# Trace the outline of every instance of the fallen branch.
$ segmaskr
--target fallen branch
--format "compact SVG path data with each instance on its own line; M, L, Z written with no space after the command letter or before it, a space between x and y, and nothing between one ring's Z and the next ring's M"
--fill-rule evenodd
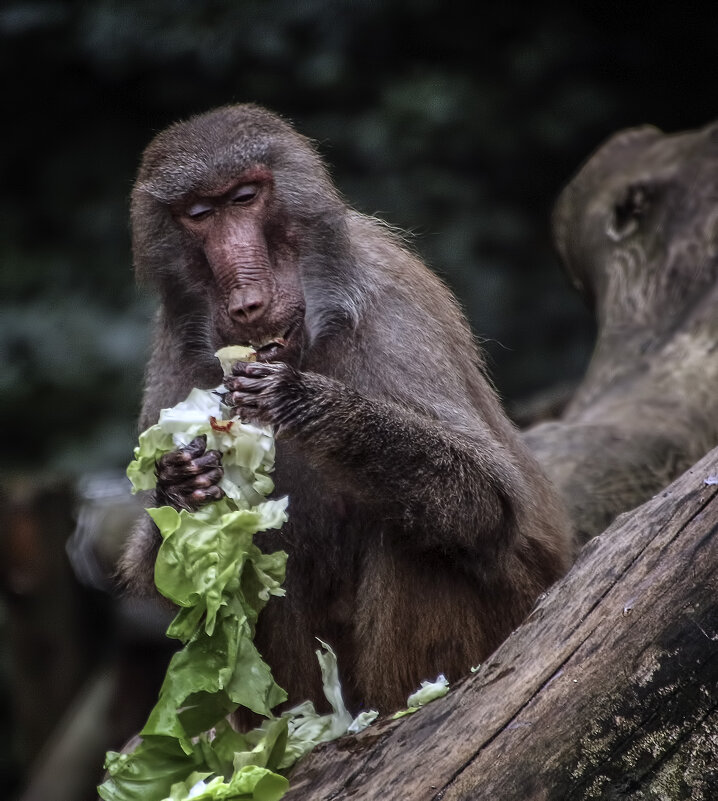
M566 801L570 799L706 799L718 797L718 486L705 480L718 474L717 448L665 490L632 513L623 516L585 547L572 571L539 602L527 621L473 674L448 694L407 719L379 722L361 734L317 749L294 770L287 800L396 799L456 801L462 799Z

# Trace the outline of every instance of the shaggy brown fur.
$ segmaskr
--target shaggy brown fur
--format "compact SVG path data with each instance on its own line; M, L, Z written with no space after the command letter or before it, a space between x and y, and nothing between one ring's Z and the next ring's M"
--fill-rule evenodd
M282 531L259 536L262 549L285 548L289 553L286 598L272 600L260 619L256 640L276 677L295 703L307 697L323 705L315 653L317 635L334 646L349 707L393 710L420 681L444 672L454 680L484 658L524 619L538 595L568 569L573 551L564 512L557 496L503 412L485 375L483 361L457 304L442 283L384 225L345 207L311 144L275 115L247 105L222 108L169 128L147 148L133 195L132 215L135 263L139 275L158 286L162 301L140 426L153 424L160 409L179 402L193 386L214 387L222 378L212 354L220 346L259 339L270 332L264 317L302 322L293 357L284 362L281 353L228 381L235 403L251 417L277 426L276 494L289 494L289 522ZM239 248L233 257L208 255L213 233L198 234L193 201L225 203L226 187L255 175L261 167L261 212L239 238L262 239L250 264ZM133 536L123 563L127 583L137 591L149 591L157 533L147 521ZM228 311L229 289L255 282L264 310L250 321ZM293 273L300 280L301 302L286 303L272 275ZM235 258L234 278L226 279L230 258Z

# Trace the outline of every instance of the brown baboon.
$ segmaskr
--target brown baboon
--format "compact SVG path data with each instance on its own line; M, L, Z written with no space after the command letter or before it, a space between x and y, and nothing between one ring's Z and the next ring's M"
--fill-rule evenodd
M718 124L698 130L668 135L648 126L616 133L591 157L560 195L553 217L556 244L572 280L596 310L598 338L589 369L560 420L534 426L525 433L525 440L564 496L580 543L603 531L617 515L645 502L718 443L718 164Z
M289 552L286 599L272 599L258 622L257 645L292 700L323 701L314 653L317 635L336 648L347 704L355 711L371 705L385 712L400 706L420 681L442 672L455 679L493 650L527 614L539 593L566 571L573 548L561 502L500 407L467 324L448 290L386 226L345 206L313 146L278 116L250 104L222 108L173 126L156 137L145 152L132 198L133 252L138 275L159 289L161 304L140 425L152 425L160 409L177 403L195 386L209 388L223 380L213 352L223 345L252 343L258 350L260 363L239 366L226 382L231 402L246 418L276 426L276 493L289 495L289 522L282 531L260 535L263 549L284 548ZM161 500L192 507L217 496L218 454L205 454L201 442L160 462ZM148 590L158 535L147 519L133 535L124 559L123 572L131 589Z

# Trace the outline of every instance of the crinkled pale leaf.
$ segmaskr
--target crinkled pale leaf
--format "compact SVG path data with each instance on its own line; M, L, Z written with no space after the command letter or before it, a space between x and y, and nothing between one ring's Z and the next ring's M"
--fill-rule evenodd
M333 709L333 726L341 735L345 732L352 719L344 704L341 685L339 678L336 654L330 646L322 640L318 640L323 649L315 652L320 665L324 695Z
M440 674L434 682L426 681L422 681L419 689L408 697L407 704L410 707L422 706L447 694L449 690L449 682L443 674Z
M283 769L290 766L320 743L335 739L346 733L352 722L352 717L347 710L343 701L341 686L339 679L336 655L330 646L320 640L323 650L315 651L320 664L324 694L333 709L332 713L321 715L317 713L313 704L307 701L284 713L289 723L287 744L284 757L279 765Z
M409 696L407 700L407 709L399 711L392 716L394 720L413 713L426 704L447 694L449 690L449 682L443 674L440 674L434 682L426 681L422 681L419 690Z
M156 478L155 471L156 461L164 454L175 448L171 434L155 425L148 429L140 435L138 445L134 450L134 459L127 468L127 475L131 482L133 492L152 489L156 486Z
M288 720L289 724L288 738L284 754L278 768L283 770L290 767L307 754L318 744L333 739L330 733L333 729L331 718L331 714L321 715L317 713L312 701L306 701L284 713Z
M233 468L232 473L228 468L224 468L224 474L219 482L219 487L224 493L225 497L231 500L237 508L249 508L263 500L263 494L258 492L254 486L255 481L251 480L246 477L245 472L239 468ZM273 482L269 479L270 493L273 488Z
M174 449L184 447L197 436L206 435L208 449L221 451L225 474L220 485L228 497L235 501L238 507L247 508L260 502L262 498L273 490L273 483L268 474L273 470L275 453L274 440L271 429L242 422L238 417L222 420L224 409L216 392L224 388L220 387L214 390L193 389L185 400L170 408L161 410L158 423L141 434L135 452L135 458L128 467L127 474L135 491L151 489L156 486L156 462L164 454Z
M220 399L213 390L205 390L194 388L189 394L185 400L170 408L165 408L160 411L157 425L165 432L171 434L180 434L185 438L191 439L199 433L205 433L207 429L211 428L210 417L221 418L221 404Z
M252 472L262 471L269 472L273 467L275 452L274 441L269 429L242 422L237 418L232 418L232 428L227 432L213 432L215 448L223 450L223 464L230 467L237 466Z
M347 730L347 733L356 734L362 731L375 721L379 714L377 710L370 710L361 713L352 721Z
M227 346L218 350L214 355L220 362L224 375L230 375L234 364L240 361L249 362L256 361L256 353L255 349L251 347L235 345L236 346Z

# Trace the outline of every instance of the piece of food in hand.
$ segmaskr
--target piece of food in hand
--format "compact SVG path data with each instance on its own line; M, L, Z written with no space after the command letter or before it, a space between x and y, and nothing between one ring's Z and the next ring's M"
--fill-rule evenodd
M224 375L231 375L233 365L239 361L248 362L253 362L257 360L257 352L253 347L247 346L234 345L224 347L218 350L214 355L219 359Z

